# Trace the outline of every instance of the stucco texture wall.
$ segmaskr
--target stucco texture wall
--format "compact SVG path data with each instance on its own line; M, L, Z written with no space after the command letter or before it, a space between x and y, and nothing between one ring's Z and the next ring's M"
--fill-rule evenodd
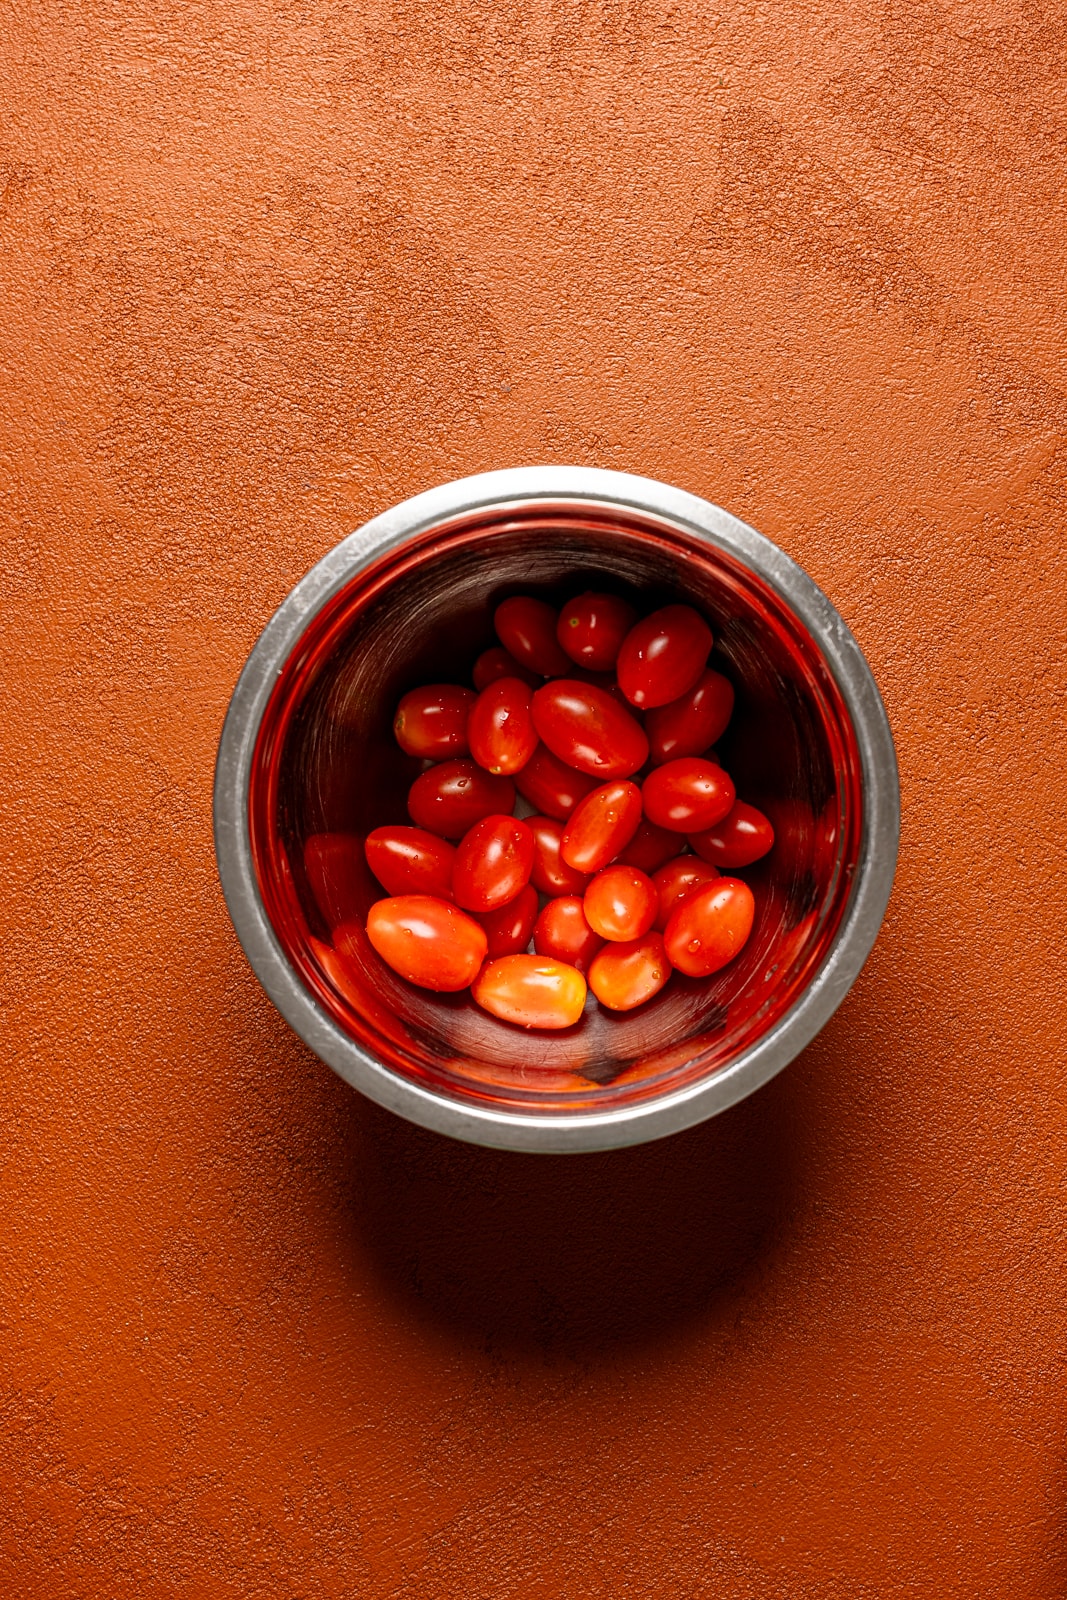
M58 1L4 7L0 181L4 1049L0 1175L0 1591L12 1600L818 1600L1061 1600L1067 1589L1063 836L1067 343L1063 323L1067 36L1061 10L1035 2L599 0ZM858 635L884 692L901 756L905 829L897 885L877 948L848 1001L817 1041L772 1085L716 1121L661 1144L608 1156L532 1159L462 1147L402 1124L349 1091L289 1033L246 968L215 879L208 802L220 721L247 650L293 581L367 515L443 479L498 466L560 459L652 474L718 501L780 542L829 593Z

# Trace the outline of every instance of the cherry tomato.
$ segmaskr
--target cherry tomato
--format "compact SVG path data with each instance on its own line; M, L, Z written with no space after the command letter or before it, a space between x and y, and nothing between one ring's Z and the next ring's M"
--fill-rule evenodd
M642 728L630 712L604 690L573 678L555 679L534 692L531 704L534 725L543 743L560 759L578 770L603 780L629 776L641 767L648 755L648 743Z
M726 677L708 668L702 673L694 687L677 699L649 711L644 722L654 766L679 757L702 755L721 737L729 722L735 699L733 686Z
M748 938L753 925L755 906L752 891L744 881L722 876L684 899L676 906L668 920L664 934L664 944L672 966L691 977L705 977L719 970L738 954Z
M627 602L615 596L587 591L567 604L560 614L557 626L557 638L564 651L577 664L593 671L608 671L614 667L623 640L636 620L637 613Z
M542 681L542 676L522 665L503 648L495 647L484 651L475 662L472 674L475 689L480 692L499 678L517 678L532 687L538 687Z
M624 640L617 661L618 681L628 700L643 709L663 706L685 694L694 687L704 669L713 641L712 632L704 620L691 606L673 605L657 611L635 624Z
M476 1002L486 1010L506 1021L529 1028L563 1029L577 1022L583 1011L587 989L584 977L571 965L541 956L519 954L486 963L473 984L472 993Z
M539 903L537 891L528 883L513 900L494 911L478 914L477 918L486 933L488 944L487 959L491 960L525 951L533 934L538 915Z
M304 864L308 882L318 908L331 931L342 923L362 917L366 907L377 895L377 888L370 879L363 856L363 847L359 837L338 833L326 833L309 836L304 845Z
M407 754L425 759L439 760L467 755L467 719L476 698L471 690L456 685L436 684L412 690L401 699L394 720L393 729L397 742Z
M595 779L568 766L541 744L523 768L515 776L515 786L523 797L541 812L562 821L567 819L579 801L597 786Z
M585 915L582 898L572 895L552 899L542 910L535 924L533 936L536 954L568 963L581 972L587 972L590 963L605 941L590 927Z
M701 858L718 866L730 868L746 867L770 852L774 842L774 830L768 818L756 808L737 800L726 817L704 831L690 835L689 843Z
M476 976L487 952L486 932L473 918L455 906L431 896L416 894L383 899L372 905L367 915L366 934L378 954L400 975L416 985L440 992L456 992L469 986Z
M427 894L448 900L453 898L451 883L456 852L454 847L436 835L420 828L403 826L385 826L372 831L365 840L366 861L372 872L389 895Z
M583 903L587 920L594 931L606 939L617 942L629 941L639 938L651 928L658 908L658 895L652 880L638 869L623 865L613 865L604 869L595 876L586 891Z
M520 663L543 676L566 673L571 665L569 657L561 649L556 636L557 613L554 608L542 601L528 596L517 596L504 601L494 612L494 627L502 645Z
M679 835L675 832L661 828L643 818L631 841L618 855L619 863L633 866L651 875L667 862L678 856L680 847Z
M530 714L531 689L519 678L500 678L491 683L478 697L470 713L467 730L471 756L493 774L514 774L526 764L536 749L538 738Z
M421 774L412 784L408 797L408 811L415 825L449 839L460 839L482 817L495 813L508 814L514 805L515 789L509 777L490 775L471 760L452 760L441 763Z
M685 898L719 877L717 868L706 862L691 856L679 856L653 873L653 882L656 887L658 896L658 909L654 924L656 930L663 931L673 909Z
M600 1003L612 1010L627 1011L646 1002L662 989L670 977L671 967L666 955L662 935L657 932L648 932L640 938L605 945L593 959L588 976L589 986Z
M492 814L479 820L465 835L457 850L452 879L454 900L466 910L476 912L493 911L513 900L529 881L535 850L534 836L524 822L512 816Z
M645 780L641 791L645 813L651 821L666 829L682 833L701 832L723 819L733 806L736 797L733 782L723 769L708 761L693 757L683 757L655 768Z
M589 875L575 870L564 862L561 855L563 824L555 818L536 816L525 819L535 839L534 863L531 872L531 882L539 891L550 896L569 895L583 896L589 881Z
M594 873L612 861L634 836L641 819L641 792L634 783L624 780L617 780L596 788L581 800L569 818L562 836L561 853L565 864L583 873Z

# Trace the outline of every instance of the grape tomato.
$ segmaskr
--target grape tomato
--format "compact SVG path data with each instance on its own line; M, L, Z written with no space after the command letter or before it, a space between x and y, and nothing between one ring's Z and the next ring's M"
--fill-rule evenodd
M650 875L667 862L678 856L683 847L677 833L660 827L643 818L629 844L618 855L618 861L623 864L634 866Z
M617 661L617 677L624 694L631 703L643 709L659 707L676 700L694 687L703 672L713 641L711 630L697 611L688 605L673 605L664 608L637 622L623 641Z
M681 856L666 864L653 874L653 880L658 896L658 909L654 924L655 928L662 932L674 907L690 894L719 877L718 868L696 857L688 855Z
M504 601L494 612L494 627L501 644L519 662L543 677L568 672L571 662L559 644L556 633L557 615L556 610L545 602L529 596L516 596Z
M627 1011L645 1003L662 989L670 977L671 968L660 932L650 932L630 941L605 944L593 959L588 972L589 986L596 998L610 1010Z
M596 779L569 766L541 744L528 762L515 776L515 788L540 813L544 813L561 821L566 820L580 800L597 786Z
M453 895L458 905L471 912L490 912L513 900L529 881L535 850L534 836L524 821L511 816L492 814L478 821L466 834L457 848L452 877Z
M382 959L401 976L418 986L441 992L456 992L470 986L485 959L488 944L485 932L475 919L453 905L431 896L418 894L387 898L374 903L367 914L367 937Z
M550 957L569 964L584 973L604 941L588 924L581 896L572 895L558 897L549 901L539 914L533 931L534 947L538 955Z
M436 684L412 690L400 700L392 727L398 744L407 754L424 759L442 760L467 755L467 719L476 698L471 690L456 685Z
M471 757L480 765L495 775L512 775L525 766L537 747L538 739L531 717L531 689L521 678L499 678L486 687L476 699L469 714L467 733Z
M738 868L747 866L760 859L773 848L775 834L770 821L759 809L737 800L727 815L705 831L691 834L689 842L700 857L721 867Z
M622 642L636 620L637 613L631 605L616 596L594 592L586 592L567 604L560 613L557 628L557 637L563 649L576 664L596 672L609 672L615 665Z
M566 895L584 895L590 876L569 867L560 854L564 824L552 817L536 816L525 819L534 836L535 844L534 862L531 872L531 883L542 893L553 896Z
M483 652L476 661L472 673L472 679L476 691L481 692L493 682L501 678L518 678L532 688L539 686L543 676L525 667L501 647L493 647Z
M594 931L607 940L626 941L639 938L651 928L658 908L658 894L650 878L638 869L622 865L613 865L604 869L593 878L586 891L583 902L587 920Z
M608 865L632 839L641 820L642 805L640 789L627 780L618 780L593 790L578 803L568 820L562 836L561 851L563 862L582 873L593 873Z
M533 935L539 912L538 891L528 883L513 900L493 911L477 914L477 919L486 933L488 946L486 959L491 960L525 951Z
M721 674L709 669L703 672L693 687L677 699L648 711L644 723L653 764L658 765L679 757L703 755L721 737L729 722L733 709L735 696L732 684Z
M625 707L604 690L573 678L555 679L534 692L531 704L534 725L544 745L567 765L601 780L630 776L642 766L648 755L648 741L641 726Z
M690 977L705 977L721 969L739 953L750 935L754 921L755 903L752 891L744 881L727 877L721 877L682 900L671 913L664 932L664 944L672 965Z
M448 900L452 899L452 871L456 853L454 846L424 828L401 826L382 826L368 834L364 846L366 862L374 876L390 896L418 893L427 894Z
M443 762L421 774L412 784L408 797L408 812L415 825L448 839L461 839L476 822L493 813L509 814L514 804L515 788L509 777L491 775L473 761L458 759Z
M571 965L542 956L518 954L486 963L473 983L472 994L478 1005L501 1019L523 1027L553 1030L569 1027L578 1021L584 1008L587 990L585 978Z
M726 772L712 762L695 757L682 757L654 768L645 779L642 789L642 799L646 814L651 821L665 829L682 833L700 832L720 821L728 814L736 798L734 785Z

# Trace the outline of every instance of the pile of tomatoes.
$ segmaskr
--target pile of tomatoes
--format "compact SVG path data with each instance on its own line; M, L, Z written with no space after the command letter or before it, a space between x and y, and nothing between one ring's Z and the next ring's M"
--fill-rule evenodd
M707 666L713 633L691 606L670 605L640 619L631 605L611 594L584 593L558 612L540 599L522 595L503 601L493 616L500 647L487 650L473 666L474 689L438 683L406 693L395 714L394 733L403 751L428 763L407 796L411 824L379 827L364 842L368 867L387 892L367 913L366 934L381 957L409 982L443 993L470 988L477 1004L501 1019L528 1028L557 1029L573 1025L583 1013L588 989L610 1011L627 1011L653 998L677 971L704 978L734 959L751 933L755 907L750 885L721 871L745 867L771 850L775 836L766 816L741 800L712 748L728 725L735 697L729 679ZM517 794L536 814L515 816Z

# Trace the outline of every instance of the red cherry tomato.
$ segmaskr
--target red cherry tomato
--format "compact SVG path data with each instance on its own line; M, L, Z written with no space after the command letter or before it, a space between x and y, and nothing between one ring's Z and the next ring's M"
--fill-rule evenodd
M528 883L534 857L534 836L524 822L512 816L490 815L477 822L467 833L457 849L452 878L453 895L458 905L469 911L490 912L512 901Z
M462 910L439 899L424 895L406 895L381 900L372 905L367 915L367 935L376 952L397 972L413 984L440 992L456 992L471 985L486 955L487 939L483 928Z
M629 941L606 944L593 959L588 976L589 986L600 1003L612 1010L627 1011L646 1002L662 989L670 977L671 969L660 932L648 932L643 936Z
M582 1015L587 991L585 979L573 966L541 956L519 954L486 963L473 984L472 993L475 1000L483 1009L508 1022L529 1028L560 1029L573 1025Z
M702 755L719 739L729 723L735 699L733 685L722 675L708 668L702 673L694 687L674 701L647 712L645 723L653 765L658 765L675 758Z
M564 896L550 900L538 917L533 934L535 951L539 955L553 958L571 965L581 972L587 972L590 963L605 941L590 927L585 915L582 898L575 896Z
M700 857L719 866L730 868L745 867L760 859L770 851L774 843L774 830L768 818L756 808L737 800L726 817L704 831L692 834L689 842Z
M500 678L517 678L532 687L538 687L542 681L542 677L521 664L500 646L484 651L475 662L472 674L475 689L480 692Z
M337 833L311 835L304 845L304 864L309 886L324 920L331 931L342 923L362 917L368 904L377 897L377 890L368 873L361 840L356 836Z
M713 641L712 633L704 619L691 606L673 605L657 611L635 624L624 640L617 661L618 681L628 701L643 709L663 706L685 694L693 688L704 669Z
M736 797L733 782L723 769L708 761L693 757L684 757L654 768L644 781L641 793L645 812L650 820L663 828L680 833L701 832L723 819L733 806Z
M557 614L554 608L542 601L528 596L517 596L504 601L494 612L494 627L502 645L520 663L542 676L567 673L571 663L559 645L556 635Z
M412 784L408 797L408 812L416 826L450 839L461 839L480 818L495 813L508 814L514 805L515 787L509 778L489 774L471 760L451 760L442 763L421 774Z
M467 719L476 698L471 690L456 685L436 684L412 690L401 699L394 720L393 728L397 742L407 754L425 759L440 760L467 755Z
M561 855L561 844L564 825L553 817L536 816L525 819L535 839L534 863L531 872L531 883L540 891L549 896L583 895L589 882L589 875L576 871L564 862Z
M523 797L539 811L559 820L566 820L580 800L597 786L596 779L569 767L542 744L515 777L515 786Z
M641 792L633 782L618 780L599 787L583 798L570 816L563 833L561 847L563 862L581 872L592 874L609 864L633 838L641 819Z
M448 900L453 898L451 883L456 852L454 847L438 836L421 828L402 826L385 826L372 831L365 840L366 862L388 895L427 894Z
M683 899L676 907L668 920L664 934L664 944L672 966L691 977L705 977L721 969L739 953L751 933L756 908L752 891L744 881L722 877Z
M489 685L478 697L470 713L467 731L471 754L474 760L494 774L514 774L526 764L536 749L538 738L530 714L531 689L519 678L500 678Z
M623 640L636 620L637 613L627 602L615 596L588 591L568 603L560 614L557 626L557 639L567 655L577 664L593 671L610 671L614 666Z
M538 916L539 904L537 891L528 883L512 901L494 911L478 914L477 918L486 933L488 944L487 959L491 960L525 951L532 937Z
M658 908L658 894L650 878L638 869L622 865L613 865L604 869L593 878L584 896L584 910L590 926L604 938L616 942L630 941L639 938L651 928Z
M667 862L679 856L680 842L678 834L670 830L663 829L643 818L631 841L618 855L619 863L633 866L651 875Z
M706 862L691 856L679 856L659 869L652 875L658 896L658 909L654 924L656 930L663 931L675 906L682 900L719 876L718 869Z
M534 693L531 704L534 725L544 744L565 763L600 780L629 776L641 767L648 755L648 744L643 730L634 717L606 691L572 678L561 678L548 683Z

